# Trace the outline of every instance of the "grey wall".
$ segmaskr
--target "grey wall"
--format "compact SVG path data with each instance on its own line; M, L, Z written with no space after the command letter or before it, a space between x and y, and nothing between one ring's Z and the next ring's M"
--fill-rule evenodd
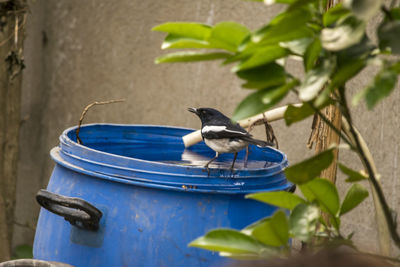
M86 116L85 122L134 123L172 125L198 128L200 122L185 110L190 106L198 107L203 106L216 107L231 116L236 104L249 92L240 87L240 81L225 67L216 62L189 64L155 65L153 60L164 52L159 50L164 34L149 31L154 26L166 21L194 21L212 23L234 19L254 30L280 11L278 6L268 7L248 1L230 0L223 1L209 0L188 1L182 0L149 1L129 0L112 1L94 0L89 1L67 0L50 1L36 0L31 3L31 12L28 19L25 58L27 67L24 74L21 144L21 154L19 166L15 245L32 242L38 213L38 206L33 199L39 188L45 188L53 166L48 154L50 149L58 144L58 137L64 129L77 124L82 109L89 103L96 101L125 98L125 103L94 107ZM363 104L354 109L354 118L358 127L365 137L375 157L390 204L397 210L399 186L397 169L398 145L400 138L397 134L400 122L398 116L400 93L397 89L390 98L379 104L373 113L367 112ZM305 147L310 131L311 121L307 120L287 128L282 121L273 123L282 150L288 155L290 162L296 162L313 154ZM355 238L362 248L376 249L376 227L374 220L372 203L370 199L350 215L346 216L343 222L348 233L356 229ZM350 84L351 94L367 84L375 71L369 68ZM356 169L361 169L357 159L348 152L340 153L340 159ZM301 64L293 62L290 67L294 72L301 73ZM340 175L339 182L340 192L342 196L347 186ZM295 96L290 96L284 103L297 101Z

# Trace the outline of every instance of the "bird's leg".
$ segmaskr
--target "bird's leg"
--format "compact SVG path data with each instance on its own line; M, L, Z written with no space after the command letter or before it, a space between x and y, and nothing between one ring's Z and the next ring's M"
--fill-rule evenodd
M207 168L208 176L210 172L208 165L209 166L210 163L214 161L214 160L218 158L219 154L217 151L216 154L214 158L213 158L208 162L207 163L204 167Z
M238 154L237 151L234 155L234 157L230 170L231 168L231 174L233 178L234 175L234 164L236 160Z
M244 168L247 168L248 159L249 151L249 147L247 144L246 148L246 152L244 160Z
M233 161L231 167L232 172L234 168L234 164L236 160L238 153L239 152L235 152Z
M208 165L216 159L218 158L219 154L220 153L216 152L216 156L213 158L208 162L207 163L204 167L208 168Z

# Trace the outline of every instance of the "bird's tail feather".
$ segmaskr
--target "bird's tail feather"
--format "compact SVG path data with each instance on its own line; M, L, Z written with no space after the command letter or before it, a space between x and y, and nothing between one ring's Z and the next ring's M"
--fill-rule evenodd
M255 139L251 137L247 137L242 139L248 142L257 146L263 147L270 146L274 146L274 143L268 142L261 140Z

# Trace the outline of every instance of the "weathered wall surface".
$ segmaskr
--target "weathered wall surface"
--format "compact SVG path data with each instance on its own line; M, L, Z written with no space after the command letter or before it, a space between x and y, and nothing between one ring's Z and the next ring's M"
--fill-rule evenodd
M93 107L88 113L84 122L134 123L171 125L198 128L200 122L185 108L205 106L216 107L230 116L236 105L248 92L240 87L240 82L227 67L221 67L218 62L183 64L155 65L153 60L164 52L159 50L164 34L149 31L154 26L166 21L196 21L214 24L221 21L236 20L254 30L280 11L279 6L267 7L257 3L236 0L222 1L210 0L188 1L181 0L149 1L128 0L114 1L93 0L89 1L67 0L51 1L37 0L31 3L31 13L29 17L25 56L27 66L24 76L21 143L21 157L19 166L17 211L15 245L32 242L39 208L33 200L38 189L46 187L53 165L48 153L50 149L58 144L58 137L64 129L77 124L82 109L89 103L96 101L125 98L124 103ZM363 104L354 109L354 118L358 127L365 137L375 157L390 204L395 208L400 200L397 167L399 137L397 133L400 123L398 116L400 93L397 89L389 99L378 105L373 113L367 112ZM291 163L296 162L312 154L305 145L310 132L311 121L307 120L287 128L282 121L273 123L281 148L288 156ZM371 198L351 215L347 216L343 222L349 231L356 230L355 238L365 248L376 248L376 233ZM351 92L355 92L369 81L375 70L371 69L364 72L350 84ZM352 167L360 169L359 161L348 152L340 153L340 159ZM347 186L342 182L344 177L338 177L342 196ZM293 72L301 73L301 64L292 63ZM284 102L295 102L296 98L291 96Z

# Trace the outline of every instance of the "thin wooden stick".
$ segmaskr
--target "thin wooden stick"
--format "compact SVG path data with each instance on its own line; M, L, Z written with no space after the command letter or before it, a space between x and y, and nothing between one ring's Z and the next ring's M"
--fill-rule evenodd
M83 144L83 143L79 136L80 128L86 113L87 113L89 109L95 105L102 105L114 103L121 102L125 101L125 99L120 99L118 100L101 101L97 101L90 104L85 107L81 115L79 120L78 127L76 130L76 133L77 141L79 144Z
M315 141L315 153L318 154L327 149L333 144L339 145L340 141L340 135L336 132L329 126L332 125L336 129L341 129L341 113L338 107L333 105L329 105L320 111L319 116L316 112L313 122L312 131L309 141L307 145L310 149ZM322 177L330 181L334 184L336 183L337 167L337 163L339 154L339 150L335 148L334 153L334 158L330 166L321 172L321 177ZM336 5L339 1L332 0L328 0L327 3L326 10L328 10ZM322 212L322 216L328 225L330 225L330 215L328 213ZM322 116L328 120L324 121L320 116Z
M0 46L2 46L4 45L10 40L14 37L14 43L16 43L18 42L18 38L14 35L18 34L18 29L20 28L24 28L26 23L26 16L25 14L22 22L21 25L16 25L13 32L6 38L1 42L0 41Z

